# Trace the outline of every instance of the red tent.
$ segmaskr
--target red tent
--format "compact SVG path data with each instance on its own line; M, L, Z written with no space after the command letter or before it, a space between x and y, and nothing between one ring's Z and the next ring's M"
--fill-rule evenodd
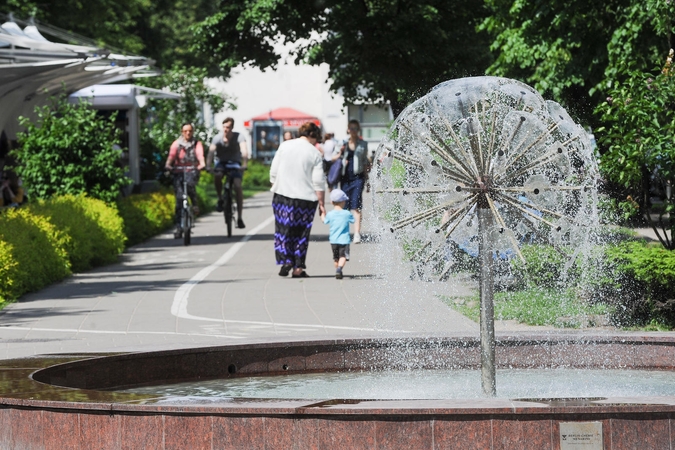
M291 108L278 108L254 117L249 120L244 122L244 126L248 128L252 127L254 121L258 121L275 120L283 122L283 128L297 128L304 123L308 121L312 122L321 127L321 122L318 118L296 110Z

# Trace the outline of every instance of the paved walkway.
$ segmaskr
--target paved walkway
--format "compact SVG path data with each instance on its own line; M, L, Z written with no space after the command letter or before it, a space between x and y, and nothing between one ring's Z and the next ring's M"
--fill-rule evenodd
M128 250L116 264L74 276L63 282L26 296L0 313L0 359L49 353L152 350L274 340L374 336L478 334L478 325L441 303L435 294L454 289L461 295L472 294L463 287L410 281L401 276L395 283L378 275L374 243L352 244L352 259L345 269L346 279L336 281L327 237L328 227L315 220L307 261L309 279L280 278L274 261L271 193L263 193L247 201L245 211L246 228L229 239L225 237L222 215L214 213L198 220L190 247L166 233Z

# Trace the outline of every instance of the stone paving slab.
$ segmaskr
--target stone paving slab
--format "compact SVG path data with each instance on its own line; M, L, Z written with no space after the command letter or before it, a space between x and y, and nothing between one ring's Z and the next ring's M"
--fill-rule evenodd
M244 216L247 228L227 239L222 216L214 212L198 220L190 247L166 233L127 250L120 258L118 263L73 276L62 282L28 295L0 312L0 359L50 353L153 350L237 343L335 337L361 337L438 334L478 334L478 325L446 306L432 293L411 288L412 298L404 305L391 301L381 287L373 259L375 242L352 245L352 258L346 267L344 280L335 280L327 227L316 217L307 259L309 279L282 278L277 275L279 267L274 264L271 193L262 193L247 201Z

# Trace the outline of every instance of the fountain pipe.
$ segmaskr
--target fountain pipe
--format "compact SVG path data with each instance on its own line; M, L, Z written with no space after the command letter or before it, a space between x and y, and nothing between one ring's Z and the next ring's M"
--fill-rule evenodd
M494 316L494 274L493 245L490 232L494 229L494 219L485 195L481 195L477 205L479 243L480 283L480 331L481 353L481 381L483 394L488 397L496 397L495 347Z

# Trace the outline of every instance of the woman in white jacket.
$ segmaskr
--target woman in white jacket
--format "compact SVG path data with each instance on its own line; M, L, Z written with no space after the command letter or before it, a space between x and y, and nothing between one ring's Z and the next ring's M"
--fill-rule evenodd
M313 220L318 206L321 214L325 213L324 200L325 179L321 154L316 150L315 145L321 138L321 130L315 123L307 122L300 127L298 132L299 138L285 141L279 146L271 165L270 172L271 190L274 194L272 205L275 218L275 227L274 244L276 263L282 266L278 275L286 276L292 271L292 278L307 278L305 262Z

